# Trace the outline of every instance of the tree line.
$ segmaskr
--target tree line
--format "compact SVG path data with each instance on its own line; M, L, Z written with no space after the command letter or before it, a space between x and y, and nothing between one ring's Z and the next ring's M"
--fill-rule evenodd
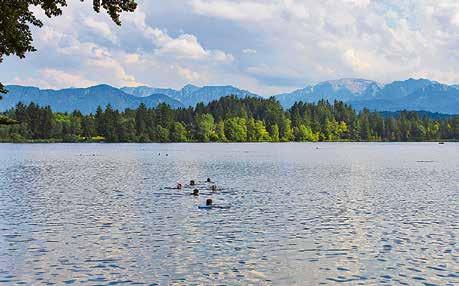
M274 142L307 141L311 142L324 141L414 141L459 140L459 115L437 119L432 119L417 112L403 111L391 116L384 116L380 113L367 110L356 112L351 106L339 101L332 103L323 100L316 103L297 102L289 110L284 110L278 101L273 98L268 99L249 97L241 99L234 96L227 96L206 105L201 103L189 108L174 109L163 103L154 108L148 108L142 104L136 109L127 109L121 112L108 105L103 110L100 106L94 114L84 115L78 111L70 113L54 113L50 107L40 107L33 103L26 105L20 103L14 108L2 114L19 124L7 125L0 125L0 141L7 142L102 142Z

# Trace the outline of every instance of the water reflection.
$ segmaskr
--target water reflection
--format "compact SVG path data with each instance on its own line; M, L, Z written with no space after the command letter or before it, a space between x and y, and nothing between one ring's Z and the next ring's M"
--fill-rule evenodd
M316 144L228 144L104 145L16 145L2 144L0 152L0 284L64 284L113 285L117 283L136 284L254 284L258 285L379 284L425 284L442 285L459 283L457 245L459 149L457 144L325 144L316 150ZM196 198L177 190L166 190L178 181L186 182L190 179L204 180L209 176L224 189L211 196L220 205L231 205L231 209L203 211L196 208L210 195L202 195Z

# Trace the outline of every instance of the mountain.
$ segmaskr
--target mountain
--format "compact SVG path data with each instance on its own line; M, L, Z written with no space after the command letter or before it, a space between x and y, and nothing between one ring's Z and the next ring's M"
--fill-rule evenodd
M137 87L124 87L120 89L122 91L128 94L133 95L137 97L145 97L158 93L163 94L165 93L157 92L156 92L154 88L146 86L139 86Z
M161 103L166 103L175 108L193 106L200 102L207 103L229 95L234 95L241 98L249 96L259 97L255 94L232 86L208 86L200 87L188 84L179 90L168 88L155 88L146 86L117 88L107 85L100 85L87 88L71 88L59 90L53 90L11 85L6 87L10 91L0 102L0 111L4 111L13 107L19 102L27 103L34 102L42 106L49 105L56 111L69 112L78 109L84 113L95 112L98 106L105 106L110 103L113 108L120 110L127 108L136 108L142 103L149 107L154 107ZM358 110L365 108L377 111L387 111L412 110L443 113L448 114L459 114L459 85L447 85L426 79L409 79L382 85L374 81L363 79L346 78L337 80L326 81L291 92L274 96L286 108L290 108L296 101L315 102L324 99L330 101L338 100L346 102Z
M459 114L459 90L453 86L450 86L433 81L423 80L416 80L410 79L404 82L395 82L384 87L376 98L370 99L348 101L352 106L357 109L367 108L371 110L386 111L411 110L418 110L451 114Z
M276 97L284 107L289 107L298 101L309 102L316 102L322 99L330 101L338 100L343 101L348 101L357 98L372 98L376 96L381 89L378 83L369 80L361 79L353 79L348 78L344 79L322 82L312 86L308 86L303 89L297 90L291 93L286 93L278 95Z
M212 101L217 100L222 97L230 95L234 95L241 98L249 96L257 97L259 96L246 90L242 90L232 86L209 86L199 87L192 85L185 85L181 90L168 89L154 88L142 86L133 88L129 87L121 88L121 90L129 94L140 97L150 93L164 94L172 98L181 102L185 106L195 106L197 103L202 102L206 104Z
M414 79L410 78L410 79L403 81L395 81L389 84L386 84L381 90L378 95L378 97L390 99L396 99L403 98L409 95L418 90L426 87L433 84L439 84L436 82L425 79Z
M348 103L358 110L365 108L378 111L420 110L450 114L459 114L459 89L455 86L450 86L425 79L410 79L402 81L395 81L385 85L381 85L375 82L361 79L344 79L333 81L327 81L292 92L278 95L276 97L286 109L298 101L309 102L317 102L318 100L325 99L330 101L339 100Z
M109 104L115 109L122 110L129 108L137 108L142 102L148 107L155 107L161 103L165 103L175 108L184 106L181 103L163 94L154 94L144 97L137 97L126 93L118 89L108 85L101 85L85 88L71 88L59 90L41 89L34 87L30 87L10 85L6 87L9 92L3 96L3 100L0 100L0 110L3 111L12 108L19 102L26 104L33 102L41 106L49 105L54 111L63 112L71 112L75 110L80 110L83 114L94 113L98 106L104 107Z

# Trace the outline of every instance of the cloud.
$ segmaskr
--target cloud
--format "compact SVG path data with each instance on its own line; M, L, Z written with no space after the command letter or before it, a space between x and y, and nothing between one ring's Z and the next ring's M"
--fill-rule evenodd
M149 26L146 21L146 13L139 9L134 17L127 19L127 22L133 23L144 36L152 41L152 42L156 47L156 54L170 56L180 59L205 60L227 61L233 58L233 56L220 50L205 50L199 42L195 35L183 33L176 37L172 37L166 32L158 28Z
M178 65L174 65L176 66L172 66L172 69L176 69L179 75L191 82L195 82L201 79L201 78L200 74L189 69L182 67Z
M276 10L276 5L269 3L270 1L266 1L265 3L253 1L237 1L215 0L194 0L190 2L193 9L196 13L203 15L211 16L233 20L254 21L261 21L271 19Z
M61 70L46 68L38 71L38 77L33 77L23 78L17 77L13 80L12 84L23 85L30 85L37 86L41 88L57 88L80 87L88 87L97 84L96 82L89 80L78 74L71 74Z
M200 85L232 84L265 95L302 87L320 81L345 77L361 77L375 80L383 83L411 77L427 77L445 83L459 83L459 2L455 0L427 0L409 1L383 0L377 1L361 0L171 0L163 2L140 0L136 13L122 15L122 27L116 26L105 13L95 14L89 1L69 0L62 17L50 19L39 13L45 27L33 31L38 52L29 54L24 61L9 56L0 67L0 79L10 83L16 79L49 87L61 87L63 82L69 84L108 83L116 86L142 84L178 88L188 83ZM48 71L59 71L65 78L55 80L57 74Z
M109 24L105 23L107 22L98 21L93 18L87 18L84 20L84 24L95 32L103 36L108 39L114 43L118 41L116 36L112 31Z

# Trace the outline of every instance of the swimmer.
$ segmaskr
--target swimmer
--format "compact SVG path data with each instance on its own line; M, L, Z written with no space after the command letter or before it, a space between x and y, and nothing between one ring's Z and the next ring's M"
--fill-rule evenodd
M217 190L217 186L216 185L212 185L210 189L211 189L212 192L216 192Z
M206 181L209 183L211 183L211 179L209 178L208 177Z
M177 184L176 188L180 190L183 188L183 187L181 183L177 183Z
M199 196L199 190L198 189L194 189L192 193L190 194L194 196Z
M198 207L200 209L211 209L213 208L213 204L212 199L209 198L206 200L206 204Z
M194 186L195 184L195 180L190 180L190 186Z

